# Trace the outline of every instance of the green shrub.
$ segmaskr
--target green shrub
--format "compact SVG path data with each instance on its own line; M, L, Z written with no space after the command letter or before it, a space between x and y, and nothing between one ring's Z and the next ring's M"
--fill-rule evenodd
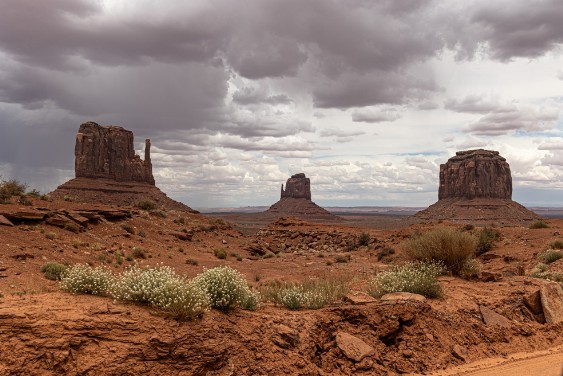
M467 224L462 227L462 229L465 231L470 231L474 229L476 227L472 224Z
M271 258L275 257L275 254L271 251L267 251L262 257L265 259Z
M0 201L4 202L9 200L13 196L23 196L27 188L27 184L19 182L15 179L11 179L6 181L0 179Z
M427 261L425 262L416 261L409 262L401 266L396 266L387 271L381 272L368 281L367 288L369 294L378 298L388 293L397 292L406 292L419 294L429 298L435 298L441 296L441 289L437 277L442 274L444 270L444 266L439 262Z
M154 210L150 212L151 214L152 215L161 218L167 218L167 215L165 211L161 210Z
M380 261L391 255L395 254L395 249L394 249L390 247L385 247L382 249L377 254L377 261Z
M480 255L492 249L494 243L500 239L500 232L497 230L488 227L484 227L479 233L477 244L475 251L476 255Z
M557 251L552 249L548 249L537 256L537 258L546 264L549 264L563 258L563 252Z
M559 249L559 250L563 249L563 241L561 240L556 240L550 244L550 247L553 249Z
M349 292L349 281L345 278L319 278L297 283L273 283L263 288L262 294L264 298L292 310L301 308L318 309L323 307L342 298L345 294Z
M145 259L148 257L142 247L134 247L132 251L132 255L134 258L141 259Z
M350 257L348 256L341 255L337 255L336 257L335 255L335 262L340 263L348 263L350 261Z
M194 259L189 258L189 259L186 260L186 264L192 265L196 266L199 265L198 261Z
M126 223L123 223L119 226L128 233L135 235L135 229L130 224Z
M456 275L459 274L466 260L474 257L476 246L476 239L471 235L452 228L438 228L422 235L408 240L405 244L405 249L406 253L411 259L421 261L437 261L443 263L446 268Z
M46 233L45 237L50 240L53 240L57 238L57 234L53 232L51 232L47 234Z
M358 238L358 242L357 242L359 246L368 246L370 241L370 237L368 233L364 232L360 234Z
M462 278L466 279L470 279L477 278L479 275L481 271L481 266L480 262L476 259L475 258L471 258L466 260L461 269L459 274Z
M226 259L227 257L227 253L225 249L221 248L214 249L214 255L219 259Z
M240 304L241 308L248 310L254 311L258 309L260 305L261 299L259 292L248 288L245 294L242 298Z
M143 237L143 238L147 236L146 235L144 231L145 230L141 230L138 232L138 236Z
M68 269L68 266L55 262L50 262L43 265L40 270L44 275L47 279L54 280L61 280L65 275Z
M217 267L205 271L194 278L194 283L206 292L210 299L210 305L215 308L227 310L239 305L248 296L249 287L244 276L237 271L227 266Z
M32 204L31 200L25 195L20 195L18 199L18 203L25 206L31 206Z
M549 225L543 221L541 220L537 220L530 225L530 229L536 229L549 228Z
M150 200L141 200L136 203L135 206L142 210L151 211L156 209L157 208L157 204L154 201Z
M192 283L177 275L171 267L165 266L159 266L152 268L148 267L144 268L135 265L130 267L117 278L115 283L112 287L112 296L117 299L126 301L130 301L147 304L166 310L175 317L182 319L192 319L200 316L208 309L209 305L207 294L203 290Z
M112 286L114 281L114 276L107 268L101 267L94 268L86 264L78 264L69 268L61 281L61 288L65 291L73 293L81 294L104 295L108 294L110 286Z

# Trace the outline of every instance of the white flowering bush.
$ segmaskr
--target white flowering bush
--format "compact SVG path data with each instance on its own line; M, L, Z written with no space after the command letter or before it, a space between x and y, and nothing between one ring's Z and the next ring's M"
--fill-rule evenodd
M111 271L105 267L98 267L94 268L86 264L78 264L68 268L61 281L61 288L65 291L78 294L107 295L110 287L113 283L115 279Z
M137 265L133 265L121 274L117 279L111 291L113 297L120 300L130 301L148 304L164 309L170 313L175 317L182 319L190 319L201 316L209 307L209 300L205 291L191 282L177 275L171 267L161 265L153 268L148 267L142 268Z
M293 310L302 308L315 309L321 308L343 297L349 290L349 281L344 278L321 278L319 279L313 279L299 283L279 284L275 284L267 287L265 293L269 299L288 308Z
M445 270L443 264L431 261L424 262L417 261L413 262L409 262L401 266L394 267L387 271L381 272L368 281L367 288L369 294L378 298L388 293L397 292L407 292L419 294L431 298L439 297L441 294L441 288L437 279Z
M246 310L253 310L251 311L257 310L260 306L261 300L261 296L259 292L254 290L249 287L248 287L240 303L241 308L245 309Z
M250 289L243 275L236 270L226 266L212 268L205 271L194 278L193 282L207 293L212 307L225 310L240 305L244 300L249 298ZM258 294L254 297L250 299L258 298Z

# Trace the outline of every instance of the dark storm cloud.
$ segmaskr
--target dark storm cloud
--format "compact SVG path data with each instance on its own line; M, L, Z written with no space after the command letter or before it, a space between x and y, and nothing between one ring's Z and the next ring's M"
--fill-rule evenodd
M285 94L272 94L266 91L251 87L244 87L239 90L233 94L233 102L243 105L262 104L262 103L275 105L276 104L288 104L292 103L291 98Z
M361 107L379 104L401 104L409 100L417 100L422 99L437 88L433 81L422 78L393 73L365 75L347 75L342 77L338 80L326 82L315 89L313 93L314 101L314 106L322 108L336 108L345 109L351 107Z
M532 2L513 1L509 3L505 1L489 2L477 9L470 20L479 27L481 38L481 43L486 43L489 51L495 59L506 60L516 57L537 57L543 55L563 43L563 7L560 0L541 0Z
M486 115L468 126L464 131L471 134L489 136L495 136L507 134L516 131L532 132L535 131L543 131L553 127L558 117L558 111L550 110L537 111L531 108L519 109L514 108L510 111L493 112Z

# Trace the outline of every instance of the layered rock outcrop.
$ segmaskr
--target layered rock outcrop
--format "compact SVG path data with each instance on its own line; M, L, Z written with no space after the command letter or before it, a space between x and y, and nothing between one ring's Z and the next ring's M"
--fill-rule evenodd
M458 151L456 155L440 166L440 171L439 200L447 198L464 198L468 199L479 198L489 198L512 199L512 181L510 168L505 158L501 157L497 151L493 151L478 149L479 150Z
M518 222L538 219L539 216L511 199L512 195L512 181L509 163L496 151L478 149L457 152L456 155L440 166L438 201L426 209L416 214L418 218L426 219L474 221L485 221Z
M93 122L88 122L81 125L76 137L75 154L75 171L76 177L109 179L119 181L134 181L154 185L155 181L152 172L152 165L150 155L151 139L145 140L145 161L141 160L139 156L135 154L133 132L117 126L101 126Z
M340 218L332 214L326 210L320 207L311 200L311 196L310 179L303 173L298 173L290 177L287 181L284 188L282 183L280 199L265 212L277 216L283 216L288 215L313 219L328 220L336 220Z
M174 210L182 210L192 212L197 212L184 204L171 199L156 186L152 171L152 164L150 154L151 143L148 138L145 142L145 160L135 154L133 132L117 126L101 126L93 122L88 122L81 125L76 137L75 154L75 172L76 178L68 181L57 188L51 195L54 198L90 203L116 205L134 205L140 201L147 200L154 201L158 207Z
M282 183L281 190L281 198L287 197L294 198L302 198L307 200L311 200L310 178L306 178L305 173L299 173L291 176L287 181L285 191Z

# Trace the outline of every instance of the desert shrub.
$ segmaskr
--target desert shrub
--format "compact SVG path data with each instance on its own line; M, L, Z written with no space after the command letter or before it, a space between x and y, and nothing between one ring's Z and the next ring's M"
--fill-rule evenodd
M13 196L20 196L24 195L27 188L27 184L22 183L15 179L11 179L6 181L0 179L0 201L4 202L9 200Z
M46 194L40 196L40 200L45 201L51 202L52 201L52 197L50 195Z
M153 216L161 218L167 218L167 215L165 211L161 210L154 210L150 212Z
M390 247L384 247L384 248L380 250L377 254L377 261L380 261L385 258L391 255L395 254L395 249L394 249Z
M81 294L104 295L108 294L110 286L112 286L114 281L114 276L107 268L101 267L94 268L86 264L78 264L69 268L61 281L61 288L65 291L73 293Z
M248 310L254 311L258 309L260 305L261 299L260 293L257 291L248 288L245 294L242 298L240 304L241 308Z
M146 199L148 200L142 200L138 201L135 205L136 207L143 210L150 211L154 210L157 208L157 204L154 201L150 200Z
M327 278L325 277L297 283L273 283L267 286L263 287L262 296L266 299L292 310L303 308L314 309L318 309L323 307L342 298L345 294L349 292L349 280L346 278Z
M484 227L479 233L477 244L475 251L476 255L480 255L492 249L494 243L500 239L500 232L497 230L488 227Z
M262 257L265 259L271 258L275 257L275 254L271 251L267 251Z
M549 225L543 221L541 220L537 220L530 225L530 229L536 229L549 228Z
M175 317L182 319L192 319L200 316L209 308L209 301L206 292L191 282L177 275L173 269L167 266L159 266L151 268L143 268L136 265L130 267L117 278L111 292L113 297L120 300L130 301L147 304L166 310Z
M378 298L388 293L397 292L406 292L419 294L429 298L435 298L441 296L441 288L437 279L444 271L444 267L442 263L434 261L416 261L409 262L401 266L396 266L386 271L380 272L368 281L367 288L368 293L373 296Z
M57 234L53 232L50 232L45 235L46 238L50 240L53 240L57 238Z
M559 249L559 250L563 249L563 241L561 240L554 240L550 245L551 248L555 250L555 249Z
M144 230L140 230L138 233L138 236L142 237L146 237L146 232L145 234Z
M338 255L336 256L335 257L335 262L340 263L348 263L350 261L350 257L348 256L342 255Z
M470 258L465 261L461 269L459 274L462 278L466 279L470 279L477 278L479 275L481 271L481 266L480 262L476 259L474 258Z
M119 226L128 233L135 235L135 229L128 223L123 223Z
M185 261L186 263L187 264L196 266L199 265L198 261L194 259L193 259L190 258Z
M43 195L36 189L32 189L31 191L27 192L27 195L32 197L35 198L39 198Z
M549 264L563 258L563 252L551 249L549 249L545 251L539 254L538 254L537 258L546 264Z
M208 295L210 299L210 304L212 307L225 310L230 309L240 304L247 296L250 289L243 275L234 269L225 266L223 267L216 267L205 271L194 278L194 283L205 291Z
M359 246L368 246L370 241L370 237L368 233L364 232L360 234L358 238L358 242L357 242Z
M458 275L466 261L474 256L476 245L476 239L471 235L452 228L448 228L444 227L433 230L415 238L409 239L405 244L405 250L407 255L414 260L423 261L437 261L443 263L445 267L454 274Z
M134 258L141 259L145 259L148 257L142 247L134 247L132 251L132 255Z
M18 199L18 203L25 206L31 206L32 204L31 200L25 195L20 195Z
M226 259L227 257L227 253L225 249L221 248L218 248L213 250L214 255L219 259Z
M470 231L474 229L476 227L472 224L467 224L462 227L462 229L465 231Z
M54 280L61 280L64 276L68 270L68 266L66 265L55 262L48 262L42 266L40 270L44 275L47 279Z

